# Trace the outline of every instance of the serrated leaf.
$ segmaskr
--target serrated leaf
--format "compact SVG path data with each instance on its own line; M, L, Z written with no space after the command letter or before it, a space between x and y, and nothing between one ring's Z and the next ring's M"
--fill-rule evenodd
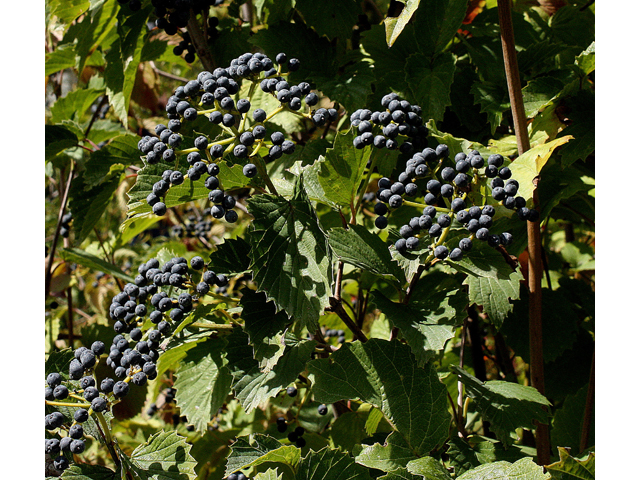
M370 445L363 445L354 447L353 452L356 457L357 462L368 467L388 472L403 468L411 461L416 459L419 456L413 451L399 432L393 431L386 439L384 445L377 443Z
M317 452L310 450L307 454L300 462L297 469L295 479L298 480L322 480L336 478L343 480L370 480L369 471L364 467L355 463L354 459L349 454L326 447Z
M395 443L402 446L403 450L417 458L424 455L447 438L450 416L447 410L446 388L439 380L434 368L430 365L423 369L417 366L409 346L396 341L389 342L377 339L371 339L365 343L355 342L342 345L339 350L331 354L329 359L319 359L309 362L308 368L313 384L312 391L317 402L332 403L339 400L358 398L379 408L396 430L394 438L400 441Z
M551 473L551 478L561 480L570 480L574 479L585 480L595 480L595 454L591 451L585 460L580 460L570 455L568 449L561 447L558 448L560 461L544 467Z
M544 468L534 463L532 459L527 457L519 460L512 464L505 461L500 461L479 466L461 475L457 480L549 480L550 476L544 473Z
M77 176L72 182L69 197L69 208L73 215L73 221L74 241L75 245L80 245L85 238L89 235L104 213L120 183L120 172L116 171L105 179L102 183L90 188L84 182L84 176Z
M281 480L282 478L282 474L278 474L277 469L269 469L266 471L258 474L254 477L254 480Z
M276 308L274 302L267 302L266 295L262 292L258 292L248 289L243 289L240 304L243 308L242 317L245 322L244 329L247 333L254 352L253 358L255 358L263 372L267 372L273 368L285 351L284 339L284 329L291 321L283 311L276 313Z
M331 265L327 242L319 226L317 217L306 195L303 185L302 177L298 177L291 200L275 195L259 195L248 200L248 210L254 217L254 230L248 234L251 247L251 267L259 290L267 293L269 299L273 299L279 310L284 309L290 317L311 331L315 331L319 316L329 304L328 300L331 290Z
M63 350L51 352L45 362L45 379L48 374L57 372L62 376L64 380L68 380L69 376L68 368L71 361L74 357L74 352L72 348L68 348Z
M319 181L327 198L339 206L346 206L352 204L358 190L361 178L371 154L371 145L359 150L353 146L353 140L355 136L351 131L346 133L337 135L332 148L327 149L324 161L320 163L321 167L319 175Z
M243 407L247 413L258 407L281 391L290 384L295 381L299 374L303 371L315 348L316 342L312 340L304 340L285 348L284 353L272 370L262 373L257 364L240 379L234 386L238 400L242 402Z
M49 2L50 12L51 14L56 16L63 23L69 24L70 23L89 9L90 5L90 0L57 0Z
M593 41L581 54L576 57L575 63L586 76L595 70L595 41Z
M561 152L561 161L564 168L569 166L579 159L585 160L595 149L595 94L583 90L566 102L571 109L571 114L572 124L562 131L560 139L569 136L574 139L564 147Z
M403 273L396 263L392 261L390 252L384 241L361 225L350 225L348 230L343 228L334 228L329 230L328 234L329 244L334 254L339 260L375 274L391 277L395 282L402 283L406 281Z
M573 139L573 136L564 136L547 143L536 146L521 155L509 165L513 178L519 182L519 186L518 195L524 197L527 201L531 200L534 187L533 182L534 178L538 176L540 172L553 153L555 149Z
M83 177L87 188L93 187L101 183L109 173L113 166L119 164L125 166L141 163L140 158L140 153L137 147L139 137L127 134L118 136L112 139L109 144L91 154L85 165L85 170Z
M372 85L376 80L372 67L370 63L362 60L362 56L360 52L350 51L354 54L346 57L346 63L340 65L336 72L331 76L317 76L315 80L319 90L328 97L344 106L347 111L354 111L365 103L372 92Z
M471 89L474 99L474 103L481 106L480 111L487 114L491 127L492 136L502 121L503 113L510 108L508 93L505 88L501 85L485 81L477 81L472 85Z
M216 249L210 255L210 261L207 267L218 273L222 273L229 276L237 275L248 271L250 266L250 244L240 237L233 239L225 239L223 243L219 244Z
M449 480L452 478L440 461L433 457L429 456L426 456L412 461L407 464L407 470L411 473L420 476L426 480Z
M69 466L59 478L67 480L116 480L120 479L120 472L115 472L109 468L98 465L92 465L84 463L77 463Z
M401 0L405 5L399 16L395 17L386 17L384 21L386 37L386 41L389 47L393 45L398 37L409 22L420 4L420 0Z
M427 57L432 57L443 50L451 41L464 20L468 5L467 0L430 0L421 4L415 16L415 23L416 31L421 32L416 37L420 47L421 52Z
M362 442L363 439L369 436L365 431L365 425L367 412L357 411L348 411L339 416L332 424L328 432L332 447L341 449L344 451L351 453L354 447Z
M525 111L525 115L529 118L533 117L541 110L550 104L552 101L564 87L564 83L560 80L552 75L531 79L522 90L523 99Z
M101 271L121 279L127 282L133 283L134 279L115 266L83 250L75 248L64 248L59 251L61 258L68 262L74 262L96 271Z
M188 351L185 357L181 360L179 368L175 371L176 379L174 385L176 392L176 402L180 408L181 414L186 416L189 423L193 425L197 431L204 433L207 429L207 424L224 403L231 388L232 378L230 371L226 367L227 362L223 354L226 341L222 338L214 338L198 344Z
M506 447L501 443L496 440L483 437L479 437L471 436L467 438L470 443L456 436L452 436L451 440L448 442L449 446L447 453L456 475L460 475L465 472L481 465L499 461L503 461L514 462L522 458L527 456L526 449L531 447L525 447L514 445ZM535 455L535 448L533 452Z
M45 125L45 160L51 160L59 153L70 147L74 146L78 143L78 139L75 133L66 127L59 125Z
M45 77L55 73L75 66L76 55L74 45L70 43L57 45L55 50L46 54L45 59Z
M284 463L294 468L300 459L300 449L291 445L285 446L276 439L268 435L256 433L251 435L239 437L231 446L231 452L228 458L225 473L225 477L236 471L270 462Z
M195 470L196 462L190 454L191 445L186 442L184 438L173 431L169 432L160 431L149 438L146 443L139 445L133 452L129 458L122 454L120 459L126 459L126 466L129 471L142 480L192 480L196 478Z
M74 120L79 122L82 120L82 116L89 108L104 92L103 90L86 88L72 91L65 96L57 100L51 107L51 123L58 123L64 120Z
M450 89L453 82L455 70L455 57L450 53L441 53L436 56L426 63L422 54L415 53L408 58L404 69L406 81L409 85L413 101L422 107L422 117L426 120L432 119L437 122L442 120L447 106L451 105L450 96Z
M549 424L549 414L543 408L552 404L534 388L506 381L492 381L482 382L457 366L453 365L449 368L456 373L461 381L465 386L465 395L476 402L484 418L491 423L491 428L499 440L506 445L511 445L513 441L509 434L519 427L530 428L535 428L533 419L545 424Z
M454 329L466 316L467 300L463 290L448 291L442 288L441 290L434 290L427 295L413 296L421 301L412 301L407 305L400 303L393 302L379 291L372 291L372 302L382 311L393 326L399 328L403 337L409 344L419 366L423 365L445 347L445 342L454 336Z

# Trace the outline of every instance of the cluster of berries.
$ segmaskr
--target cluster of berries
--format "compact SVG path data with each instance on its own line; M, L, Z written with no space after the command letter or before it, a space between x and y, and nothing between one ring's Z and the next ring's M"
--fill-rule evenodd
M398 149L403 153L410 153L421 150L426 146L426 139L428 132L421 116L421 107L411 104L393 92L382 97L381 104L385 109L381 111L373 111L366 109L359 109L352 113L350 118L352 126L356 128L358 135L352 140L355 147L361 149L368 145L373 145L378 148L386 148L392 150ZM403 143L399 143L398 139L404 139Z
M154 258L139 266L135 283L127 283L121 292L113 296L109 311L110 316L114 321L114 336L105 363L113 369L115 379L110 377L102 379L98 390L94 371L100 357L106 350L102 341L95 341L90 348L80 347L74 351L74 356L69 365L67 381L59 372L50 373L46 378L45 397L48 408L55 407L64 399L80 400L73 416L73 423L59 411L54 411L45 416L45 428L49 430L59 429L57 433L68 432L62 439L47 439L45 452L53 455L63 452L81 453L85 448L82 425L94 413L104 412L129 393L131 385L142 386L157 377L157 362L161 353L160 344L164 336L170 335L173 330L172 322L181 321L193 308L199 297L191 295L194 291L201 295L207 294L211 286L227 286L228 278L208 270L202 257L196 256L189 263L182 257L174 257L162 265ZM61 456L54 461L55 468L62 470L68 466L67 457ZM160 288L170 286L182 291L174 298ZM142 329L147 317L154 326L146 331ZM196 284L194 277L201 271L201 281ZM73 404L65 403L65 407L73 408Z
M138 142L138 148L145 156L146 163L152 165L162 162L178 166L181 155L186 154L186 161L190 167L185 174L178 170L167 169L153 187L146 200L156 215L165 215L167 207L164 199L172 186L182 184L186 177L193 182L206 175L205 186L211 190L209 198L213 204L210 214L215 218L224 218L229 222L235 222L239 215L233 210L236 199L226 194L217 175L221 172L218 163L226 156L234 163L243 164L243 174L250 179L258 174L258 169L252 159L257 157L261 148L269 148L265 160L269 161L294 152L295 144L286 138L282 131L274 131L269 136L265 123L282 111L297 112L302 106L302 95L307 106L314 106L319 98L306 81L291 86L280 73L285 65L291 72L299 67L299 61L294 58L288 59L284 53L277 54L275 63L264 54L246 53L231 61L229 68L217 68L213 72L201 71L196 78L177 88L167 102L166 109L169 123L155 126L155 136L146 135ZM258 85L281 103L281 107L269 115L261 108L253 108L248 98L233 99L240 89L243 79ZM211 135L201 134L194 139L193 148L179 149L185 137L179 133L185 123L195 121L200 116L206 116L212 126L218 127ZM338 119L337 110L321 108L307 114L298 113L309 118L318 126Z
M291 443L295 444L297 447L301 448L306 445L306 440L302 437L305 432L304 428L298 425L294 430L287 435L287 437ZM281 417L277 417L276 422L277 428L280 433L286 432L288 428L288 425L285 417L279 416Z
M512 172L504 163L504 158L498 154L491 155L486 161L476 149L468 153L458 153L452 162L449 158L449 147L441 143L434 149L427 147L413 154L405 163L405 168L394 182L386 177L379 179L376 196L379 201L374 207L374 211L378 216L375 221L376 228L383 229L387 227L389 212L407 204L413 207L423 206L422 216L411 217L409 222L399 228L399 238L395 243L395 250L401 254L420 249L420 240L428 240L431 253L435 258L442 259L460 260L472 247L472 240L486 241L492 247L509 245L514 238L508 231L493 235L490 231L496 210L493 205L467 205L469 195L475 186L479 189L490 181L491 197L508 209L514 209L521 220L538 221L539 215L537 211L526 207L526 200L521 196L517 196L519 186L517 181L511 178ZM470 235L461 239L455 247L451 248L445 244L447 234L451 228L458 229L465 228ZM424 204L406 199L423 195Z

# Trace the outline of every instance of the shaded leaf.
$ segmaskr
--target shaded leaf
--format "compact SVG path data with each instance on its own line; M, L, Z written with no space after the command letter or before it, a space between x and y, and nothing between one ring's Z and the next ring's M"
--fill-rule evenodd
M120 472L115 472L109 468L98 465L92 465L84 463L77 463L69 466L63 473L60 478L68 480L116 480L120 479Z
M484 418L491 423L491 428L499 440L506 445L510 445L514 442L510 435L517 427L534 428L533 419L547 425L549 421L549 415L543 408L551 405L549 401L534 388L506 381L492 381L482 382L457 366L451 364L449 368L457 374L460 380L465 386L465 394L476 402Z
M350 37L353 27L358 21L358 15L362 10L358 2L354 0L326 0L319 2L312 0L296 0L295 7L303 16L307 25L312 26L319 35L325 35L330 39L337 37L346 38Z
M112 139L107 145L91 154L85 165L85 170L83 177L87 188L93 187L101 183L110 172L113 166L119 164L123 167L134 164L140 164L140 153L137 146L139 137L128 134L118 136Z
M449 92L453 81L455 70L455 57L449 53L439 54L426 63L423 54L415 53L407 59L405 70L405 80L409 85L413 101L422 107L422 117L426 120L433 119L437 121L442 121L447 106L451 105Z
M461 26L467 10L467 0L430 0L421 4L415 16L415 26L420 35L415 36L421 48L420 49L425 56L432 57L436 54L442 52L445 47L450 43L457 31Z
M469 436L466 441L457 436L453 436L448 443L449 447L447 453L456 475L460 475L465 472L481 465L499 461L503 461L514 462L521 458L528 456L528 450L533 450L532 455L536 453L534 448L515 445L506 447L501 443L496 440L483 437L473 436Z
M580 460L571 456L566 448L558 447L560 459L561 460L545 467L551 474L551 478L561 480L569 480L573 479L586 480L595 480L595 454L591 451L585 460Z
M225 476L240 470L270 462L283 463L293 467L297 464L300 458L300 449L292 445L286 446L271 436L259 433L256 433L251 435L239 437L231 446L231 452L228 458L225 472Z
M75 133L69 129L61 125L45 125L45 160L50 160L59 153L70 147L74 146L78 143L78 139Z
M217 273L222 273L229 276L243 273L249 270L250 264L250 244L240 237L233 239L225 239L222 243L218 244L216 249L210 255L210 261L207 268L214 270Z
M588 391L588 385L585 385L573 395L569 395L564 401L561 407L555 411L552 424L551 435L551 442L552 446L563 447L580 454L580 443ZM595 445L595 412L592 410L589 433L587 445Z
M302 177L298 177L291 200L275 195L262 195L251 198L248 202L248 210L254 217L254 230L249 233L249 242L251 246L251 267L259 290L267 293L269 299L273 299L279 310L283 309L297 322L311 331L315 331L319 316L329 304L331 269L331 264L326 239L318 224L318 220L303 188Z
M76 248L64 248L59 250L60 255L65 261L77 263L93 270L103 272L121 279L127 282L133 283L134 279L115 266L83 250Z
M324 480L330 478L339 478L342 480L370 480L368 469L356 463L353 458L349 454L326 447L317 452L310 450L304 458L299 463L295 476L296 480Z
M419 457L424 455L447 438L450 419L447 409L446 388L438 379L435 369L430 365L424 369L417 367L409 346L396 341L389 342L377 339L371 339L365 343L356 342L345 344L328 359L319 359L309 362L308 368L313 384L312 391L318 402L331 403L344 399L358 398L379 408L397 431L386 440L398 446L408 455ZM394 448L383 447L386 452Z
M492 136L502 121L503 113L510 108L508 93L505 88L501 85L490 82L486 82L476 81L471 88L475 103L481 106L480 111L487 114L491 128Z
M83 115L89 108L104 92L103 90L88 88L71 91L65 96L57 100L51 107L51 123L58 123L67 120L74 120L80 123Z

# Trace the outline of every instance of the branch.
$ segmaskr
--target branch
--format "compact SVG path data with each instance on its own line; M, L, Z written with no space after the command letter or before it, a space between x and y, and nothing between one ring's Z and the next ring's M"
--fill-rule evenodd
M530 368L532 386L544 395L544 370L542 340L541 265L541 246L540 223L527 221L529 262L529 315L530 355L531 359ZM520 155L530 149L530 144L526 124L520 79L518 69L511 13L511 0L498 0L498 10L504 63L518 149ZM539 464L544 465L550 463L550 443L548 426L536 422L536 437L537 459ZM537 185L540 178L535 178L534 183L533 198L534 208L538 206L538 198Z
M205 69L205 70L212 71L216 68L216 63L208 47L207 42L202 30L198 24L195 11L191 8L190 15L187 26L187 30L198 55Z
M324 310L330 311L335 313L342 319L345 324L353 333L355 337L363 343L367 341L367 338L362 331L354 322L349 316L343 306L340 300L337 300L333 297L329 297L330 306Z

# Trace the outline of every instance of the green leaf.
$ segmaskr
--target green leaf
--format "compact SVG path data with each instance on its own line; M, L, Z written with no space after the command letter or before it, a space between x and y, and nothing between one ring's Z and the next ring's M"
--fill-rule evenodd
M274 301L279 310L283 309L296 321L311 331L315 331L319 316L329 304L329 297L331 290L331 265L327 242L318 224L318 220L302 185L302 177L298 177L291 200L275 195L261 195L251 198L248 202L248 210L254 217L254 230L249 233L249 242L251 246L251 267L259 290L267 293L269 299Z
M542 408L551 406L550 402L534 388L506 381L492 381L482 382L457 366L451 364L450 369L457 374L460 380L465 386L465 395L476 402L482 414L483 418L490 422L492 431L496 434L497 438L506 445L510 445L514 442L510 435L517 427L531 428L535 427L533 420L537 420L541 423L548 424L550 415Z
M576 58L575 63L586 76L595 70L595 41L594 41Z
M45 59L45 77L68 68L73 68L75 65L76 56L75 52L74 45L70 43L57 45L54 51L46 54Z
M319 180L327 198L339 206L346 206L352 204L357 193L361 178L371 154L372 147L368 146L362 149L356 149L353 145L354 134L350 132L337 135L332 148L327 149L325 159L321 164L321 169L319 175Z
M362 55L358 52L350 51L355 53L346 57L346 64L339 66L336 72L331 76L316 76L316 83L318 88L325 95L335 102L339 102L348 111L352 112L359 108L366 103L367 99L372 93L372 85L376 80L372 67L370 63L362 60Z
M532 459L527 457L519 460L512 464L505 461L500 461L482 465L471 470L458 477L457 480L546 480L551 479L549 475L544 473L544 468L534 463Z
M110 0L97 4L92 5L90 14L84 16L80 22L73 25L69 30L67 36L72 36L76 38L76 43L75 48L76 58L75 67L77 72L82 72L86 63L90 61L91 58L102 57L102 53L117 39L116 28L117 15L120 5L114 0ZM101 58L99 66L104 66L104 58Z
M59 125L45 125L45 160L51 160L59 153L70 147L74 146L78 143L78 139L75 133L63 126Z
M68 371L70 362L74 357L74 353L73 349L68 348L63 350L51 352L47 358L45 365L45 379L48 374L56 372L62 376L64 380L68 380L69 376L69 372Z
M135 478L143 480L192 480L196 478L195 470L196 462L190 454L191 445L182 437L173 431L169 432L160 431L149 438L147 442L138 446L133 452L129 458L124 455L120 456L127 469L133 473Z
M370 414L360 411L348 411L339 416L332 424L328 433L333 447L339 448L347 452L352 452L354 446L361 443L363 439L372 435L365 431L366 419ZM377 409L371 409L380 412L380 418L382 418L381 412Z
M399 328L403 337L409 344L419 366L422 366L444 348L447 341L454 336L454 329L466 316L467 299L465 293L462 289L439 289L428 292L423 291L421 295L417 294L413 296L420 301L412 301L407 305L391 301L379 291L372 291L372 301L386 316L393 326Z
M442 464L442 462L431 456L426 456L417 460L413 460L407 464L407 469L410 473L421 476L426 480L450 480L451 476Z
M244 329L249 334L249 339L254 351L253 357L257 360L262 371L266 372L272 369L283 354L285 349L284 340L284 330L291 321L283 311L276 313L276 308L274 302L267 302L266 295L262 292L256 292L247 288L242 290L242 297L240 303L243 309L242 318L245 322Z
M256 433L251 435L239 437L231 446L231 452L228 458L225 473L225 477L237 471L269 462L283 463L294 468L300 458L300 449L292 445L286 446L281 443L276 439L268 435Z
M73 221L74 239L75 245L80 245L93 229L95 225L99 222L110 202L111 198L120 184L120 172L116 172L108 177L101 183L92 188L88 188L84 181L84 176L77 176L72 182L69 197L69 208L73 215Z
M101 271L121 279L127 282L133 283L134 279L112 264L105 261L83 250L76 248L64 248L59 251L61 258L68 262L74 262L96 271Z
M530 80L522 90L523 102L524 102L525 114L528 118L534 117L539 111L548 106L564 87L564 82L550 74L549 76L540 77Z
M151 10L151 4L132 14L125 14L126 9L119 9L118 14L118 21L117 26L118 38L113 44L107 56L107 65L105 71L105 79L110 103L113 107L116 114L126 128L128 124L128 113L129 105L143 46L145 42L146 26L147 19Z
M491 127L491 134L494 135L497 128L502 121L503 113L510 108L508 93L505 88L501 85L485 81L476 81L471 88L475 103L481 106L480 111L487 114Z
M518 195L524 197L527 201L531 200L534 187L533 182L534 178L538 176L540 172L553 153L555 149L573 139L571 136L564 136L547 143L536 146L521 155L508 166L512 172L512 178L516 179L519 183L519 188Z
M298 480L322 480L334 478L338 478L346 480L370 480L368 469L356 463L352 457L346 453L326 447L317 452L310 450L307 454L300 462L297 469L295 479Z
M254 3L258 17L263 24L274 24L280 21L289 19L290 13L296 5L296 0L256 0Z
M339 228L330 229L328 233L329 244L333 253L339 260L375 274L382 275L392 279L398 283L404 283L405 279L402 271L392 259L388 247L380 237L368 231L363 225L350 225L349 229Z
M568 138L565 136L570 136L574 139L563 148L561 152L561 158L562 166L565 168L580 159L585 160L595 149L595 94L583 90L566 102L571 110L570 116L572 120L572 124L561 132L561 138Z
M386 439L384 445L377 443L370 446L366 445L356 446L353 451L357 462L370 468L390 472L405 467L409 462L414 460L419 456L413 451L399 432L393 431Z
M210 255L210 261L207 267L218 273L222 273L229 276L236 275L248 271L250 266L250 258L249 256L251 247L243 238L239 237L233 239L225 239L223 243L219 244L216 249Z
M180 408L181 414L186 416L189 423L195 426L196 431L206 432L208 423L224 403L231 388L232 378L231 374L226 367L226 360L223 353L226 342L223 338L214 338L198 344L195 348L189 350L175 373L177 378L174 384L176 391L176 402Z
M115 164L123 167L134 164L140 164L140 153L137 146L139 137L128 134L118 136L112 139L107 145L91 154L85 165L85 171L83 176L86 187L93 187L101 183L110 172Z
M358 14L362 12L361 7L357 1L353 0L326 0L319 2L312 0L296 0L295 7L302 15L307 25L312 26L319 35L326 35L330 40L336 37L345 38L350 38L353 27L358 21Z
M550 473L552 479L565 480L577 479L582 480L595 480L595 454L591 451L585 460L580 460L570 455L568 449L561 447L558 448L560 459L561 460L545 467Z
M117 480L121 478L121 474L110 469L99 465L92 465L84 463L77 463L69 466L59 478L67 480Z
M417 366L409 346L396 341L389 342L377 339L371 339L365 343L356 342L343 344L339 350L331 354L329 359L319 359L309 362L308 369L313 383L312 391L317 402L333 403L339 400L358 398L379 408L396 430L392 437L408 456L421 457L447 439L450 416L447 410L446 388L439 380L434 368L430 364L424 369ZM394 447L381 447L385 451L391 451Z
M59 123L65 120L74 120L80 122L83 115L89 108L104 92L103 90L87 88L85 89L78 89L70 92L65 96L57 100L51 107L51 123Z
M50 0L49 5L51 14L56 16L63 23L70 23L88 10L90 6L90 0Z
M455 57L449 53L439 54L429 61L425 61L424 55L415 52L407 59L405 69L405 79L409 86L413 101L422 107L422 117L426 120L432 119L437 122L442 120L447 106L451 105L450 96L450 89L453 82L455 70Z
M268 469L267 471L259 473L254 477L253 476L254 480L281 480L282 478L282 474L278 475L277 470L278 469Z
M423 3L416 13L415 20L415 25L416 31L421 33L416 38L423 54L428 57L432 57L436 54L442 52L449 43L451 42L457 31L461 26L466 14L468 4L467 0L430 0Z
M238 400L242 402L243 407L247 413L261 405L270 398L276 395L286 387L297 379L298 375L303 371L315 348L316 342L312 340L303 340L285 348L283 355L279 358L277 364L268 372L261 372L257 364L240 379L234 386Z
M499 461L503 461L514 462L522 458L527 456L527 449L533 450L532 454L535 455L535 449L516 445L506 447L501 443L496 440L477 436L469 436L466 441L457 436L453 436L448 443L449 447L447 453L456 475L460 475L465 472L481 465Z
M513 309L513 304L509 301L519 299L520 291L520 282L523 278L520 268L514 272L498 251L485 244L477 244L474 249L457 262L447 260L447 264L455 269L468 275L463 284L469 286L469 302L482 306L490 321L499 329L507 316Z
M420 0L401 0L405 5L399 16L395 17L386 17L384 21L387 45L390 47L394 44L396 40L410 20L420 4Z

